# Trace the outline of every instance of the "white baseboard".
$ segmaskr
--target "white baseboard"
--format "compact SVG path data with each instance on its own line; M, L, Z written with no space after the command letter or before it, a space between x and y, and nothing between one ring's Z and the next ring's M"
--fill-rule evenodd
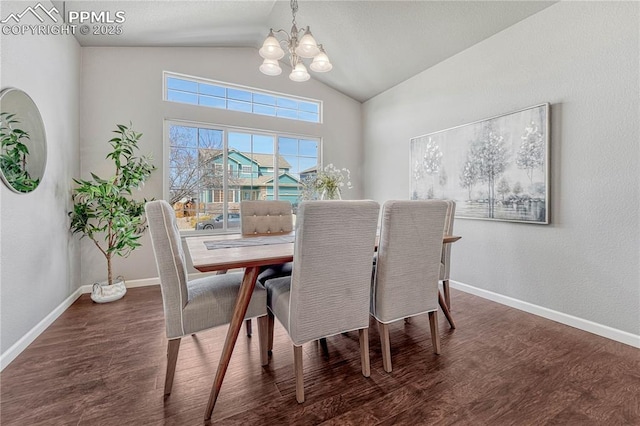
M125 282L126 288L132 288L149 286L156 285L160 285L159 277L142 279L132 280L126 280ZM91 293L93 285L85 285L80 288L82 294Z
M159 277L150 278L133 280L126 280L125 282L126 288L147 287L145 286L159 285L160 281ZM201 278L206 276L215 274L215 272L211 273L193 273L188 275L188 280L192 280L197 278ZM81 291L83 294L87 293L91 293L93 285L85 285L81 287Z
M475 287L456 281L450 280L450 286L455 289L468 293L539 316L591 333L635 347L640 348L640 336L587 320L526 302L486 290Z
M0 371L4 370L19 354L23 351L49 326L69 307L83 294L91 293L92 289L92 285L83 285L75 291L35 326L6 351L0 355ZM160 284L159 277L131 280L126 280L126 287L130 288L150 286ZM189 280L210 275L212 273L194 273L189 275Z
M0 372L8 365L25 349L48 327L70 306L78 299L83 292L81 287L79 288L67 298L43 319L34 327L7 350L0 355Z

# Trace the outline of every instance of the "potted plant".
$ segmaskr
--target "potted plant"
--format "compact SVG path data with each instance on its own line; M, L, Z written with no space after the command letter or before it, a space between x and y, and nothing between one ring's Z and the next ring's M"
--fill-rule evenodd
M122 297L126 291L123 279L115 284L112 269L112 256L127 257L132 251L141 245L139 240L146 228L146 220L144 214L144 206L147 200L137 201L132 198L132 190L141 188L155 168L150 162L150 157L144 156L139 157L135 156L141 134L134 131L131 126L117 125L116 136L109 141L112 150L106 157L114 162L115 174L106 180L91 172L92 180L73 179L78 186L73 192L72 197L74 208L69 214L71 218L71 230L74 234L79 233L91 239L107 261L107 282L93 284L92 299L97 302L113 301Z
M306 200L311 200L315 199L326 200L341 199L342 188L346 186L350 190L352 187L350 173L349 169L345 168L340 169L336 167L331 163L322 170L316 175L312 175L304 179L302 183L301 199Z
M4 112L0 114L0 168L7 183L18 192L29 192L35 189L39 183L39 179L32 179L27 169L27 161L29 154L29 150L25 142L30 139L29 133L17 127L20 123L14 114Z

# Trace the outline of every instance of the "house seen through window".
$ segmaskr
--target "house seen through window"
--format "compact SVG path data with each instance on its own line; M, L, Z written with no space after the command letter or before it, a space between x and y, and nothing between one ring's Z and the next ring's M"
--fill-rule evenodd
M278 199L290 201L295 208L300 201L301 182L306 176L317 172L320 149L320 141L316 139L256 131L248 131L220 126L216 128L180 123L169 123L168 129L169 159L169 201L176 209L179 225L182 230L223 230L239 228L240 200L269 200Z

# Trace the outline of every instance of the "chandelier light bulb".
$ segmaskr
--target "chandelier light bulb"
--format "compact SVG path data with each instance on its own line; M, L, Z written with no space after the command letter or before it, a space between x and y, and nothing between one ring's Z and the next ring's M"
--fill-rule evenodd
M310 76L306 68L302 62L298 61L294 68L289 76L290 79L295 82L302 82L306 81L310 79Z
M264 41L262 48L259 51L260 56L266 59L277 60L281 59L285 53L280 44L274 35L272 30Z
M259 69L263 74L271 76L276 76L281 74L282 70L279 65L278 61L274 59L265 59L259 68Z
M310 28L307 26L306 30L303 36L300 40L297 47L295 49L295 53L299 56L305 58L312 58L320 53L318 46L316 41L311 33Z
M326 53L322 47L320 47L319 52L314 58L310 65L310 69L315 72L326 72L330 71L333 67Z

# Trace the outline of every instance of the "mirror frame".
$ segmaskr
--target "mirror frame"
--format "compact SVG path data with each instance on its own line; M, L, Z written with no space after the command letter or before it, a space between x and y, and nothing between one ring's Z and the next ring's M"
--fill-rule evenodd
M32 192L40 186L45 173L47 162L47 141L45 127L39 110L36 104L30 96L25 92L16 88L11 87L3 89L0 93L0 113L15 114L18 121L16 127L28 133L29 137L24 143L29 151L28 156L31 157L31 162L26 162L25 169L33 179L39 179L38 183L33 189L26 191L22 191L13 186L13 185L5 175L4 171L0 166L0 177L7 187L12 191L19 194L26 194ZM11 102L7 105L8 98Z

